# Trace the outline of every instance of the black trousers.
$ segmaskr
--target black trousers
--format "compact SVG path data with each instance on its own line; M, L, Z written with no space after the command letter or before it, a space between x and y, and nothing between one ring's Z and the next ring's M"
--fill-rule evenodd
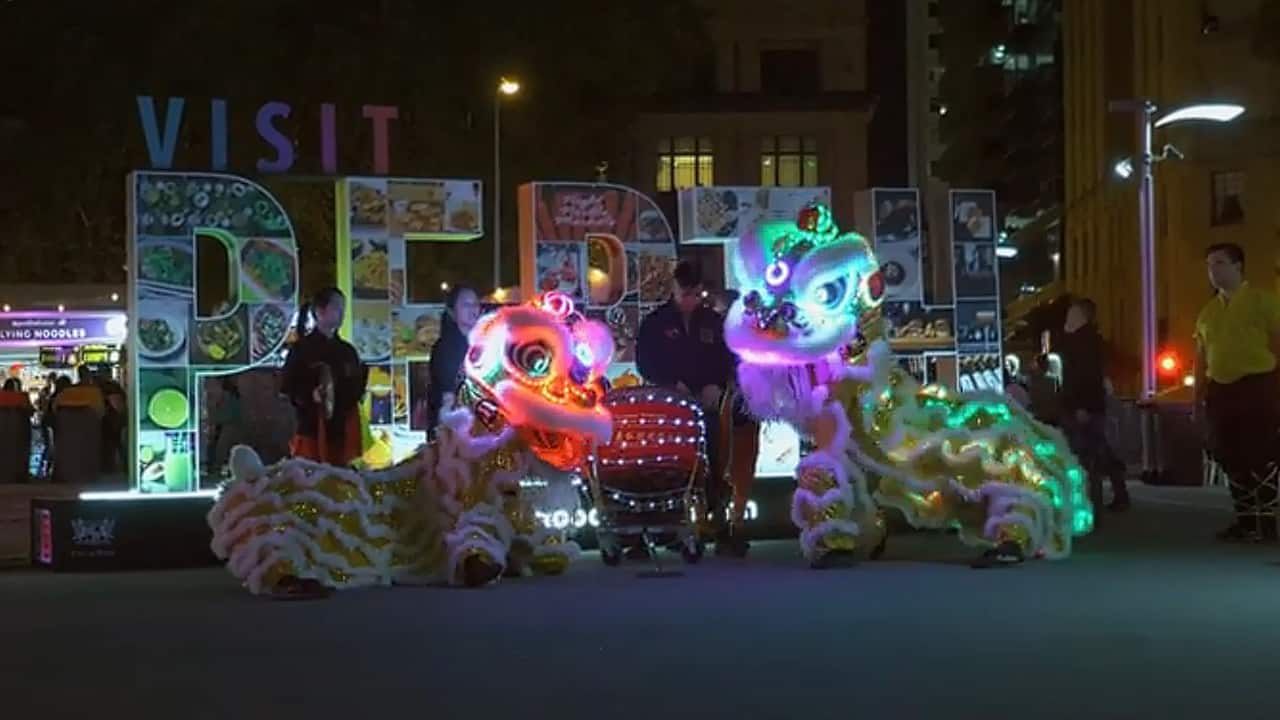
M1277 531L1276 518L1280 452L1276 449L1280 437L1280 376L1274 373L1247 376L1231 383L1209 382L1206 395L1206 415L1209 430L1208 447L1211 454L1226 473L1238 524L1263 535L1274 537Z
M1106 435L1106 415L1102 413L1091 413L1086 421L1080 422L1073 413L1068 415L1063 428L1072 450L1087 472L1090 500L1096 512L1102 509L1103 503L1103 479L1109 477L1112 487L1113 497L1118 500L1126 499L1128 495L1126 483L1126 469L1111 447Z

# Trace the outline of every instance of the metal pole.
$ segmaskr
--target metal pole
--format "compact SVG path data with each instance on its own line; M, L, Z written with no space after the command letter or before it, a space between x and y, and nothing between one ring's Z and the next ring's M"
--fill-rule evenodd
M494 97L494 159L493 196L493 288L496 292L501 286L501 190L500 167L500 117L501 93L497 92Z
M1145 408L1142 426L1142 471L1144 480L1153 480L1159 471L1158 449L1156 439L1156 422L1154 402L1157 390L1155 359L1157 348L1157 314L1155 277L1156 261L1154 216L1153 153L1153 128L1152 121L1156 108L1150 101L1143 101L1137 116L1140 137L1139 182L1139 221L1143 324L1142 389L1142 401Z

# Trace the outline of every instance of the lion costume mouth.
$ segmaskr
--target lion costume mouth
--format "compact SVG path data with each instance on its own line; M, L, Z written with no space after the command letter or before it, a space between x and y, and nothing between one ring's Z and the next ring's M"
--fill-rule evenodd
M571 299L561 293L548 293L524 305L504 307L481 319L472 331L465 365L466 383L472 394L492 407L490 425L511 425L538 457L563 470L587 463L592 445L607 443L612 436L612 418L604 403L604 375L613 353L612 338L608 328L577 313Z

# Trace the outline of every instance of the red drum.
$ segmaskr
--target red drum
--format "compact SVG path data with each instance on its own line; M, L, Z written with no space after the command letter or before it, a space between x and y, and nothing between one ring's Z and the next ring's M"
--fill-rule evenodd
M608 566L620 564L625 548L639 543L656 560L658 547L678 549L686 563L698 562L705 550L694 519L700 512L703 481L707 474L702 410L694 399L681 393L650 387L633 387L611 390L603 400L614 418L612 443L598 448L597 474L592 488L600 521L597 533L602 559Z
M706 464L703 440L703 412L693 398L678 392L651 387L636 387L609 391L604 400L613 417L613 434L611 443L599 448L599 476L602 485L622 491L647 493L686 488Z

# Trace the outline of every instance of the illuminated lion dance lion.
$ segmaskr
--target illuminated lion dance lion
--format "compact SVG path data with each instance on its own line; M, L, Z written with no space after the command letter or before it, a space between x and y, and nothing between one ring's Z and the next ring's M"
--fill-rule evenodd
M527 485L541 486L559 507L578 501L577 481L590 470L591 448L609 441L613 424L603 401L603 376L614 349L606 326L581 317L568 297L554 292L520 306L505 307L482 318L470 334L463 381L454 407L443 412L438 438L404 462L383 471L363 472L292 458L265 468L253 450L240 445L232 454L232 479L209 514L215 552L252 593L271 593L303 583L323 589L402 583L435 583L473 586L487 584L504 575L563 572L579 548L536 520Z
M884 287L876 259L865 240L854 233L840 234L825 206L809 206L796 222L765 222L742 240L731 262L742 295L726 316L726 342L739 357L739 384L750 411L763 420L784 420L813 437L817 447L798 466L791 518L800 527L803 552L815 567L845 565L883 550L886 529L881 507L897 508L915 528L956 528L964 542L985 548L981 564L1012 564L1030 557L1062 558L1070 554L1072 537L1090 531L1094 517L1084 489L1084 475L1060 433L1033 420L1027 412L996 393L957 394L937 385L921 385L896 364L885 341L876 339Z

